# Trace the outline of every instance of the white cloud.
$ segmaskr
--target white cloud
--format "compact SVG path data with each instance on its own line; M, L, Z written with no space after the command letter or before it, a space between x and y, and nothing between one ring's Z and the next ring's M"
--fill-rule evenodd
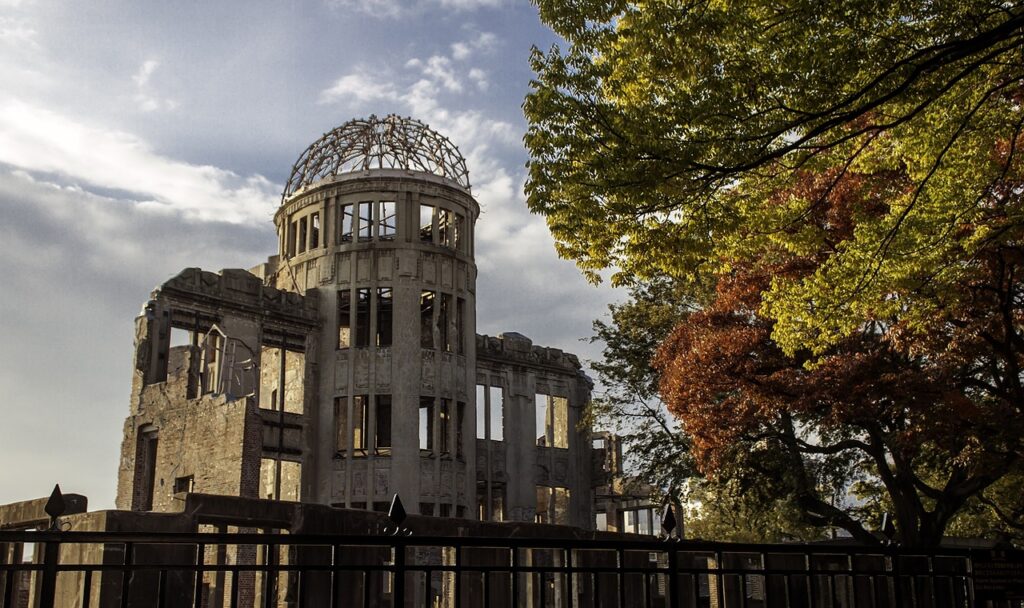
M29 21L23 18L18 18L3 16L0 19L0 42L12 45L36 45L37 30ZM2 6L2 0L0 0L0 6Z
M151 150L146 142L133 135L118 131L110 131L76 122L62 115L17 101L0 101L0 162L32 172L54 173L84 184L135 193L152 207L185 214L198 219L243 223L268 220L276 206L279 188L261 175L240 176L230 171L211 166L194 165L162 156Z
M475 39L456 42L451 45L453 59L461 61L470 57L474 51L485 52L489 52L494 49L499 41L498 37L494 33L488 32L480 32Z
M420 69L422 73L432 81L439 84L451 92L462 92L463 88L462 84L452 67L452 62L450 58L444 56L434 55L425 61L418 59L411 59L406 63L406 67Z
M151 76L160 65L158 61L150 59L143 62L138 71L133 77L133 79L137 86L141 88L147 85Z
M489 85L486 72L478 68L471 68L468 74L469 78L474 82L480 91L486 91Z
M440 7L461 11L471 11L483 8L496 8L501 6L505 0L439 0Z
M154 73L160 65L158 61L151 59L143 62L136 73L132 78L136 86L136 92L134 99L139 109L144 112L152 112L160 110L175 110L179 104L174 100L162 97L151 92L150 81Z
M361 69L353 73L344 76L335 81L332 86L322 91L318 98L318 104L349 103L353 102L360 103L370 103L378 101L395 101L399 96L393 84L389 82L377 82Z
M435 11L440 8L460 12L469 12L484 8L493 8L500 7L505 0L325 0L326 5L335 9L355 12L366 16L391 19L405 18L417 16L427 11Z

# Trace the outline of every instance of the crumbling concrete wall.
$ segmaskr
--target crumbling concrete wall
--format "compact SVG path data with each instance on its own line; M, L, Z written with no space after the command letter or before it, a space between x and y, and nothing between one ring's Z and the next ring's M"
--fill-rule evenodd
M193 268L185 270L155 290L136 323L136 352L129 417L125 422L118 477L117 506L122 509L169 511L180 510L183 493L193 491L255 498L260 492L262 458L279 456L277 441L266 446L266 425L281 423L261 415L261 390L262 381L273 384L274 362L261 363L261 353L287 351L291 360L285 394L286 409L302 414L304 393L299 387L315 374L315 359L302 354L318 324L316 294L307 297L264 286L258 278L242 270L225 270L218 274ZM189 344L171 347L172 329L183 330ZM290 425L301 435L305 425L301 418ZM304 455L301 451L288 454L291 460L301 461Z
M501 388L503 397L503 442L478 440L477 478L478 488L493 494L499 486L504 493L504 517L509 521L531 522L538 518L538 506L550 508L539 517L545 522L571 525L586 529L593 528L593 503L590 429L581 423L594 384L584 373L577 356L555 349L533 345L531 339L509 331L497 337L477 336L477 384ZM538 440L546 431L537 422L537 395L565 401L565 417L554 423L555 427L567 436L562 448ZM548 502L542 502L538 488L549 489ZM567 512L563 501L568 498Z

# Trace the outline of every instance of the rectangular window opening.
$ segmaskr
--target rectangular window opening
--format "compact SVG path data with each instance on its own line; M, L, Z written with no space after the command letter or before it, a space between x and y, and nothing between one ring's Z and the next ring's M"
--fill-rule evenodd
M345 453L348 448L348 443L347 439L348 435L347 414L348 401L347 397L336 397L334 400L336 451L339 453Z
M490 439L496 441L503 441L503 392L501 387L489 386L490 404L490 416L489 420L490 424Z
M439 426L440 454L443 456L449 455L450 450L451 416L451 400L446 398L442 398L439 416Z
M358 205L359 218L358 235L360 240L369 240L373 238L374 233L373 206L373 202L360 202Z
M421 321L420 325L421 335L421 348L434 349L433 322L435 292L431 291L422 291L420 299L420 313Z
M175 477L173 491L175 494L186 493L191 493L194 489L194 475Z
M319 212L313 212L310 217L310 237L309 248L314 249L320 247L320 216Z
M438 208L438 244L451 247L453 243L452 212L446 209Z
M439 348L451 353L453 344L451 338L451 333L449 330L449 317L452 305L452 296L449 294L440 294L440 305L437 323L439 340Z
M294 256L296 251L297 227L297 222L292 221L289 225L287 239L287 253L288 257Z
M456 458L462 458L464 454L464 436L463 429L465 418L466 403L460 401L456 403L455 436Z
M392 425L391 416L391 395L378 395L376 398L376 408L375 413L376 419L375 428L375 450L378 455L390 455L392 446L391 441L391 429Z
M476 439L487 439L486 428L486 419L485 415L486 409L486 386L478 384L476 387Z
M430 205L420 204L419 210L420 212L420 241L429 243L434 241L433 240L434 207Z
M465 252L465 217L461 214L455 213L454 238L454 246L457 251L461 252Z
M338 292L338 340L337 349L349 349L352 345L351 308L351 291L346 289Z
M367 411L368 399L367 395L358 395L353 398L353 409L352 413L353 421L352 426L353 434L352 449L357 454L361 453L365 454L367 447L366 437L368 410Z
M419 408L419 441L420 449L426 451L433 451L433 411L434 399L431 397L421 397Z
M381 201L379 204L378 216L379 214L379 238L388 240L393 239L397 235L396 204L394 201Z
M367 347L370 343L370 296L371 292L369 288L357 288L356 293L355 347Z
M465 344L466 338L465 333L465 300L462 298L456 298L456 352L461 355L465 354Z
M341 208L340 218L341 222L340 235L340 241L352 241L354 232L354 206L351 204L343 204Z
M307 218L304 217L299 220L298 249L298 253L302 253L306 251L308 234L307 222Z
M546 446L550 445L548 430L548 413L550 401L550 396L538 392L535 396L535 422L536 444L539 446Z
M378 288L377 293L377 314L376 345L379 347L387 347L392 345L393 307L391 288Z

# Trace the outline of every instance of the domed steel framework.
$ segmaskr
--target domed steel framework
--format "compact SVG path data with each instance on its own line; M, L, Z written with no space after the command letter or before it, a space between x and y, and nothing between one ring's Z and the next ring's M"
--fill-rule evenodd
M319 180L344 173L372 169L402 169L427 172L450 179L466 189L470 187L465 161L458 149L448 138L436 132L420 121L391 114L381 119L371 115L368 119L352 120L334 129L309 146L296 161L283 193L283 200Z

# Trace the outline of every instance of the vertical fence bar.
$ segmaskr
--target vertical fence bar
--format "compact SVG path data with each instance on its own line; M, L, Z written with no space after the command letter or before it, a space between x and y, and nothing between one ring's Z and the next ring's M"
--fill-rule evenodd
M44 554L42 576L40 588L40 608L53 608L55 599L57 570L59 558L59 542L55 540L53 541L47 541L44 545Z
M130 568L133 562L134 554L134 544L131 542L124 542L124 551L122 563L122 579L120 604L122 608L127 608L129 604L129 598L131 575L132 574Z
M167 577L167 569L160 569L159 574L157 588L157 608L164 608L166 604L165 595L166 597Z
M279 550L277 545L271 543L264 546L265 555L264 562L267 568L263 580L263 608L275 608L278 604L278 590L279 572L276 568L279 563Z
M83 591L81 608L90 608L91 600L92 570L85 570L83 574Z
M626 608L625 576L624 569L626 567L625 562L625 552L621 547L617 549L617 576L618 584L619 608Z
M518 547L514 546L510 548L512 553L511 559L512 567L512 604L513 608L519 608L519 583L520 567L519 562Z
M453 573L454 573L454 591L455 595L454 602L455 608L461 608L462 604L461 599L461 584L462 572L461 568L462 558L462 545L460 544L455 546L455 561Z
M194 593L193 602L193 608L201 608L203 604L203 584L205 565L204 567L205 557L205 543L198 543L196 546L196 557L195 562L196 566L193 593Z
M393 608L405 608L405 546L401 543L396 541L393 548L394 552L393 563Z
M668 552L668 589L670 598L668 605L677 608L681 607L678 588L677 563L678 561L677 552L674 548L670 548ZM699 586L699 582L696 584Z
M330 584L330 608L337 608L339 600L340 589L339 570L340 545L332 545L331 567L332 565ZM366 578L364 575L364 588L366 585Z
M239 601L239 582L241 571L236 564L236 566L231 572L231 587L230 608L237 608ZM237 553L237 546L236 551Z

